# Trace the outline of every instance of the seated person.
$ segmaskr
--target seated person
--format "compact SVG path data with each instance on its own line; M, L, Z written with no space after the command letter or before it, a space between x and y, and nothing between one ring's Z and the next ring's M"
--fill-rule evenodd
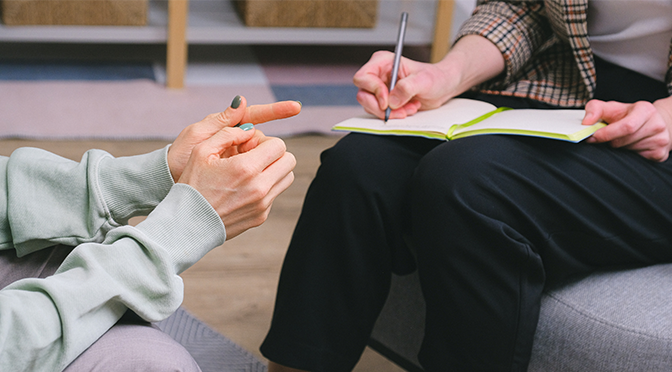
M260 350L271 361L269 371L351 371L358 361L389 292L391 273L405 274L417 269L427 307L424 339L418 359L426 371L526 371L544 288L561 284L570 277L612 267L632 267L672 261L672 161L668 160L672 143L672 61L670 54L672 35L672 4L668 1L479 1L473 14L462 26L455 45L443 60L433 65L403 58L396 87L388 93L393 54L377 51L355 76L359 101L367 111L382 119L389 104L394 119L438 107L454 97L463 96L514 108L585 108L584 125L603 120L609 124L581 143L508 135L483 135L448 141L409 137L350 134L322 154L320 167L308 193L283 265L271 328Z
M145 323L163 320L177 309L183 299L183 283L178 275L214 248L247 230L264 222L275 198L292 183L295 160L280 139L265 137L261 131L232 128L239 123L259 123L296 115L301 107L298 101L248 107L244 97L236 97L230 108L185 128L171 146L143 155L115 158L102 151L91 150L77 163L38 149L22 148L0 159L0 282L0 293L0 371L126 371L130 370L163 371L167 370L198 371L198 367L188 353L168 337ZM135 227L126 224L131 217L150 214ZM144 321L118 322L130 311Z

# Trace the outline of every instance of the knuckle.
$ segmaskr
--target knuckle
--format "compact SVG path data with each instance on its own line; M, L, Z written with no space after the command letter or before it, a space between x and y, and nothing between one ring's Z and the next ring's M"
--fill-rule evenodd
M291 168L292 169L294 169L296 167L297 163L296 157L291 153L290 152L286 152L284 156L284 157L288 159L289 164Z
M634 107L639 110L641 110L646 113L651 113L656 112L656 108L654 107L653 103L646 101L639 101L635 103L634 102Z
M668 136L657 136L654 141L655 146L663 151L668 148L669 144L670 144L670 140Z
M598 105L600 101L594 99L587 102L587 103L585 107L586 109L593 108L593 107Z
M257 209L262 208L263 210L264 204L264 200L268 192L267 188L262 185L257 183L250 188L248 197L253 200L255 205Z
M193 156L197 158L202 158L206 157L210 155L208 149L205 145L201 143L202 144L198 144L193 148L192 152L192 156Z
M379 50L372 54L372 57L389 57L390 53L389 51Z
M234 168L235 172L238 176L240 179L247 180L252 179L257 173L252 167L248 166L241 162L236 162Z
M256 216L256 218L252 219L251 223L252 223L254 227L262 225L267 219L268 217L268 212L265 211Z
M284 141L279 138L275 137L274 137L269 140L269 142L277 149L275 150L279 153L285 153L286 151L286 145Z
M196 128L197 124L191 124L184 128L182 133L187 137L191 137L196 130Z
M667 159L667 153L664 151L660 149L658 150L656 150L651 153L651 160L661 162Z
M636 122L631 119L625 119L621 122L621 126L623 129L627 134L631 134L635 132L637 128Z

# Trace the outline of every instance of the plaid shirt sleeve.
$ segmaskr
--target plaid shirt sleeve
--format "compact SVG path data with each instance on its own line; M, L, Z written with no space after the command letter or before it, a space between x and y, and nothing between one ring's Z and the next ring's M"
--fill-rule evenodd
M475 88L487 93L524 97L563 107L581 107L591 98L594 87L594 66L591 53L584 48L574 49L583 45L587 46L587 36L585 31L585 12L587 1L575 1L576 5L567 5L565 1L552 0L542 1L503 1L479 0L472 16L463 25L458 35L458 39L464 35L475 34L485 37L495 44L501 51L506 63L505 73L498 77ZM585 60L580 70L574 55L577 49L582 52ZM577 10L567 8L567 6L580 6Z
M533 99L562 107L583 107L588 100L592 98L596 83L594 59L589 43L587 31L587 16L588 0L543 0L509 1L479 0L472 16L463 25L456 39L471 34L480 35L488 39L499 48L506 62L505 72L500 76L474 88L487 93L523 97ZM666 79L668 91L672 93L672 41Z
M532 57L553 34L549 24L544 15L544 2L517 2L519 3L496 1L479 1L473 15L461 28L458 38L470 34L476 34L487 38L498 47L504 57L506 64L505 76L501 84L510 84Z

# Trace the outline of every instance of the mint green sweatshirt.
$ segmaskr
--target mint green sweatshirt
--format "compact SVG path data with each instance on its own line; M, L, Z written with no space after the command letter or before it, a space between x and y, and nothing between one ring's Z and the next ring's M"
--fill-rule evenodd
M56 244L76 246L54 275L45 279L26 279L18 281L0 291L0 371L61 371L114 324L129 308L148 321L158 321L167 317L177 309L183 298L183 282L178 275L197 261L213 248L224 243L226 236L222 221L206 200L193 188L184 184L174 184L168 168L166 148L144 155L115 158L103 151L95 150L87 152L79 164L42 150L30 148L17 149L10 157L0 157L0 249L15 249L19 257ZM130 217L150 214L147 218L135 227L126 225Z

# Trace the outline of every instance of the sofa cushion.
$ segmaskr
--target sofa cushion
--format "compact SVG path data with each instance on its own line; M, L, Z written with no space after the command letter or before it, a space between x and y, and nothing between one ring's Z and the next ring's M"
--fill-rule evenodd
M528 371L532 372L573 371L672 371L672 263L630 270L596 273L579 281L548 292L542 300L541 312L533 347L533 352Z
M528 372L617 371L621 372L662 371L672 371L672 263L643 268L596 273L582 279L547 292L542 299L540 316ZM424 302L421 295L417 274L401 277L393 276L391 293L376 324L369 345L374 349L409 371L422 371L416 357L424 331Z

